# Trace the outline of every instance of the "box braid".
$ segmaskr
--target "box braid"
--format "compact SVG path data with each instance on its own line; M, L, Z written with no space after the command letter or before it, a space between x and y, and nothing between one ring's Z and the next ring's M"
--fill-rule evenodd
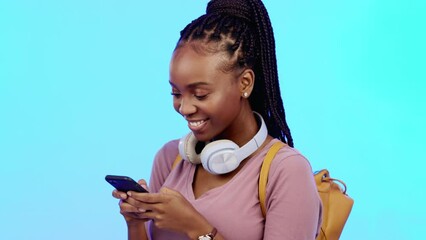
M188 24L182 31L176 49L191 41L200 41L206 43L214 43L217 45L205 44L202 50L212 53L221 51L227 53L231 59L236 60L224 65L224 71L234 70L240 68L252 68L256 77L254 89L249 99L251 107L255 111L260 113L264 118L271 136L278 138L292 147L294 146L290 130L286 122L284 109L279 86L275 49L275 43L273 31L267 11L263 4L260 0L213 0L208 3L206 13Z

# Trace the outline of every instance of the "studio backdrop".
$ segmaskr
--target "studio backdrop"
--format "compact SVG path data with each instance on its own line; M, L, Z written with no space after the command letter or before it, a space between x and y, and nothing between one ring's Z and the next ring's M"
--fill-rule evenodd
M182 28L205 11L206 0L155 1L137 0L37 0L0 0L0 177L1 181L0 214L0 238L9 240L84 239L126 239L126 225L111 194L113 188L103 180L106 174L128 175L136 179L149 179L154 155L165 142L180 137L189 131L184 120L173 110L168 75L169 60ZM341 239L387 239L408 240L423 239L426 224L425 189L426 80L425 67L425 1L420 0L296 1L264 0L275 31L280 85L289 124L296 147L310 160L313 171L327 168L335 178L344 180L355 203Z

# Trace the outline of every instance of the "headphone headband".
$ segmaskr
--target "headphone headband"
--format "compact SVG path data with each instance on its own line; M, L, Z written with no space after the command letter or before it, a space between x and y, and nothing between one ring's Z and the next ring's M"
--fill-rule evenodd
M256 117L257 116L260 121L261 125L259 130L253 138L234 153L236 155L237 159L244 159L246 158L254 152L263 144L267 137L268 132L267 129L266 125L262 117L259 113L253 111Z

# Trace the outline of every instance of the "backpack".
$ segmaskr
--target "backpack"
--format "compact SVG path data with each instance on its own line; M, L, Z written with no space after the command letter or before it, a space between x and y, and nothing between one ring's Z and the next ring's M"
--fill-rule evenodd
M322 213L322 222L320 232L316 238L316 240L338 240L351 211L354 201L346 193L346 186L344 182L340 180L331 178L327 169L323 169L314 173L314 177L319 195L323 206ZM272 161L276 154L285 144L279 141L279 142L274 143L268 151L262 165L259 180L259 198L261 210L264 217L266 217L266 208L265 204L266 200L266 186L267 184L269 171ZM179 153L172 165L172 169L183 159L180 157ZM340 183L343 187L343 188L338 184L336 182Z

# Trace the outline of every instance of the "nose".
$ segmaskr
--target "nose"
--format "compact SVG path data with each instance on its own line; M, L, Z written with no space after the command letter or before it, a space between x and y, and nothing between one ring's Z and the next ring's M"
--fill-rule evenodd
M192 114L196 111L196 107L193 105L189 99L184 100L183 98L182 98L178 109L180 114L184 116L187 116Z

